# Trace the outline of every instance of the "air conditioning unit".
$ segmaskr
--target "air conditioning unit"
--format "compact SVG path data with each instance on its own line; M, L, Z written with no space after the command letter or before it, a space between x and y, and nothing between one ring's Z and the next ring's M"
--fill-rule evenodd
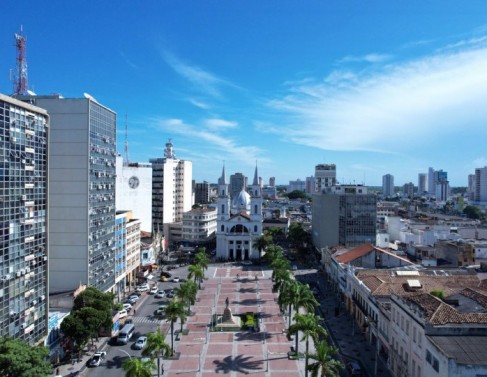
M20 327L22 328L20 329L24 329L29 325L25 322L23 322Z

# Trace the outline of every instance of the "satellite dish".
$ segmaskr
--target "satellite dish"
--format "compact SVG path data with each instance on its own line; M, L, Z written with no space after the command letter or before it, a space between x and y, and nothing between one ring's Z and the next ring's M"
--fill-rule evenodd
M27 90L27 94L32 96L36 96L36 93L30 90Z
M91 95L85 92L84 94L83 92L83 96L88 99L93 100L91 101L97 102L97 100Z

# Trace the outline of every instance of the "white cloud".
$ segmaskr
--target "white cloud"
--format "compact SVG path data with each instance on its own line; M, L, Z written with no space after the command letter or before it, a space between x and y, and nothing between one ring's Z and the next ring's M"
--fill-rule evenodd
M214 130L223 129L235 128L238 124L236 122L224 120L224 119L211 118L209 119L205 119L204 122L205 126L210 129Z
M370 53L362 56L354 56L350 55L343 58L338 61L338 63L358 62L375 63L380 63L385 61L391 59L391 55L387 54Z
M457 44L468 48L445 51L412 61L378 66L372 71L334 71L321 83L291 87L287 95L270 101L267 105L286 114L287 124L279 124L279 133L292 142L328 150L347 151L379 151L393 153L421 145L423 141L439 140L444 136L460 135L464 132L481 132L483 137L487 136L484 131L487 118L485 103L487 96L487 49L481 38L477 43Z
M151 121L159 129L167 133L183 135L187 142L189 139L193 140L197 143L200 150L206 150L208 154L216 157L224 156L225 161L236 161L239 165L246 164L252 167L256 160L265 163L269 160L264 157L261 149L255 146L240 145L233 138L219 135L213 130L205 130L204 128L186 123L180 119L155 119Z
M192 104L196 107L200 108L201 109L206 110L210 109L210 106L206 103L202 101L194 99L195 98L190 98L189 101Z
M215 97L220 97L221 95L220 86L234 86L233 84L200 67L183 62L182 60L173 54L163 50L162 54L165 61L173 70L191 83L205 94Z

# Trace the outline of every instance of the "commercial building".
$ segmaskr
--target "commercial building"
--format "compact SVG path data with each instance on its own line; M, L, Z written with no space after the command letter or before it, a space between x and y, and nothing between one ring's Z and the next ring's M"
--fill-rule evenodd
M246 190L247 188L248 181L248 177L244 175L241 173L236 173L230 176L229 192L230 196L232 200L237 196L238 196L240 192L242 189Z
M148 163L137 163L124 161L122 156L117 156L116 161L116 207L117 211L123 210L125 211L129 210L133 213L133 217L139 219L141 230L147 232L152 232L152 165Z
M151 159L152 167L152 226L153 232L163 231L164 224L177 223L182 223L183 213L189 211L192 205L192 162L184 160L177 159L173 149L173 145L169 139L164 150L164 158Z
M427 175L424 173L419 173L418 176L418 194L422 194L426 192L427 192Z
M298 179L294 181L289 181L289 184L287 188L287 192L289 193L295 191L301 191L305 192L306 186L306 181L303 181L299 179Z
M377 199L375 195L367 193L367 187L359 185L341 185L326 188L320 193L314 193L312 200L312 236L314 244L318 249L326 247L339 246L352 247L367 243L374 244L376 239L376 207Z
M49 287L50 293L73 291L81 284L95 287L102 291L113 290L115 282L115 200L116 164L116 113L98 102L88 94L83 98L64 98L58 94L49 96L28 96L23 99L47 110L50 118L49 167Z
M182 241L188 244L201 246L207 244L215 239L216 235L217 219L217 209L208 207L206 208L196 208L183 214Z
M315 166L315 192L321 192L324 188L329 187L336 185L336 164L319 164Z
M480 168L476 168L475 171L475 177L474 200L477 202L483 202L483 203L487 202L487 165L486 167Z
M211 190L210 183L206 181L202 182L204 183L196 183L195 186L195 204L207 204L210 202L210 198Z
M414 197L414 193L415 189L414 184L411 182L410 182L403 185L402 193L403 197L412 198Z
M382 177L382 192L385 197L390 197L394 195L394 176L390 174L387 174Z
M48 219L47 197L48 193L48 155L49 119L47 111L4 95L0 94L0 150L2 158L0 162L0 199L2 206L0 217L0 337L7 336L25 341L32 345L37 344L48 334L48 309L47 305L48 289L47 235Z

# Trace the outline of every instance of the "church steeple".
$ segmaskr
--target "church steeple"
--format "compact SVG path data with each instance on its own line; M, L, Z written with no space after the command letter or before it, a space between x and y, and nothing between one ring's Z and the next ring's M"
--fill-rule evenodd
M258 173L257 162L256 160L255 174L254 172L253 186L259 185Z
M226 179L225 164L223 164L222 173L221 177L219 178L218 183L220 185L226 185Z

